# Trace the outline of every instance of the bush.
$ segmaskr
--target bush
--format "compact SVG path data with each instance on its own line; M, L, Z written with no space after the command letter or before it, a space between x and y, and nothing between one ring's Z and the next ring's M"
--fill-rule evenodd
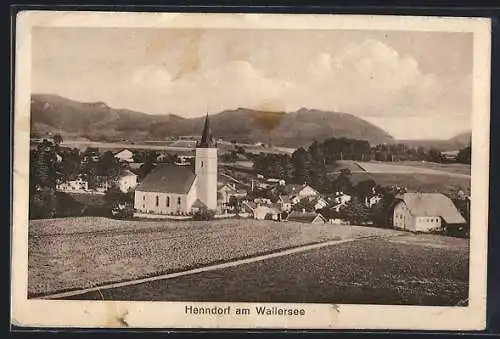
M46 189L38 191L31 196L30 199L29 213L30 219L39 219L74 216L80 216L84 214L86 210L86 206L83 204L77 201L71 196L65 193Z
M134 215L135 210L134 209L132 206L127 205L123 208L118 208L114 210L114 217L118 219L129 219L133 217Z
M213 220L215 216L215 211L211 210L207 210L203 209L205 210L199 210L193 213L193 220L200 221L206 221Z

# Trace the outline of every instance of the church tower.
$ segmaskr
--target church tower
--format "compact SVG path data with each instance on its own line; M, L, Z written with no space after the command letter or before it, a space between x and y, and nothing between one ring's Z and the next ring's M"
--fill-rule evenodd
M208 113L207 113L201 139L196 145L195 168L195 172L197 176L197 198L206 205L208 209L216 209L217 205L217 164L218 160L217 155L217 146L211 134L209 123Z

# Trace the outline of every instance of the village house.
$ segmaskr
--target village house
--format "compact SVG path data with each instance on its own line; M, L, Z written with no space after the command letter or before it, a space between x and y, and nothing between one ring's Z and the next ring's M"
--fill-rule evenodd
M426 232L434 230L441 230L447 226L453 226L467 223L450 198L440 193L405 193L398 196L393 208L393 227L406 230Z
M280 204L282 212L283 211L290 212L292 208L292 202L289 195L280 195L278 202Z
M458 150L453 150L449 151L445 151L441 152L441 154L444 160L449 161L456 161L458 156L459 152Z
M239 199L246 197L247 193L247 191L243 189L238 189L234 183L226 183L221 186L218 190L218 203L221 205L228 205L232 197Z
M287 195L293 195L299 197L299 200L306 197L317 197L320 195L319 192L310 186L306 184L301 185L299 184L286 184L284 187L284 191L285 191Z
M336 192L336 193L333 200L335 204L339 204L344 205L351 200L352 197L349 195L342 192Z
M378 195L374 195L370 196L366 196L365 199L365 206L369 208L371 208L375 205L382 200L382 196Z
M114 154L114 157L118 159L121 162L125 162L130 163L134 162L133 157L133 152L127 149L124 149Z
M173 164L160 164L148 174L135 189L134 206L138 213L158 214L189 213L196 209L204 208L213 210L217 210L217 146L210 132L209 119L207 113L201 139L196 145L194 172L190 166L180 166Z
M78 178L61 183L57 184L56 189L60 191L67 192L85 192L89 191L89 185L87 180L86 180L81 176L78 177Z
M320 197L318 198L317 198L313 201L314 203L314 208L315 210L319 210L327 206L329 206L328 205L327 201Z
M137 175L129 170L126 169L121 171L120 175L117 180L117 185L120 190L125 193L133 189L137 186Z
M253 215L254 219L260 220L264 220L267 218L277 221L280 220L281 212L279 204L259 204L252 202L245 201L243 204L244 210L249 211Z
M304 212L292 211L288 216L286 220L289 221L304 223L315 224L325 224L326 220L321 214L312 212Z

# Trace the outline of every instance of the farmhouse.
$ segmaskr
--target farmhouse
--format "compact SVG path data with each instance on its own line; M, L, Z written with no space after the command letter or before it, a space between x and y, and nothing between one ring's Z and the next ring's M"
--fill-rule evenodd
M224 205L229 203L232 197L237 198L242 198L246 196L247 195L247 191L243 189L238 189L234 183L226 183L221 186L218 190L217 195L218 202L220 205Z
M130 171L125 169L121 172L119 177L117 180L117 184L120 190L125 193L132 189L134 189L137 185L137 175Z
M319 196L319 192L310 186L306 184L302 185L298 184L288 184L284 186L284 191L289 195L295 195L299 197L299 198L310 197L315 197Z
M454 204L451 199L440 193L406 193L397 197L393 210L393 227L413 231L420 231L424 232L443 229L446 225L456 225L465 224L466 221Z
M127 149L124 149L114 154L114 157L118 159L121 162L126 162L130 163L134 162L133 157L133 152Z
M194 172L190 166L180 166L173 164L160 164L145 177L135 190L134 207L138 212L156 214L187 213L193 211L194 206L197 210L201 207L215 210L217 206L217 146L210 132L209 121L207 114L201 140L196 144L195 167Z
M328 206L328 204L323 198L319 197L319 198L314 199L314 208L315 210L319 210L327 206Z
M441 154L445 160L449 161L453 161L457 160L457 159L459 152L458 150L452 150L450 151L445 151L441 152Z
M284 195L280 195L279 199L278 201L281 206L281 210L288 212L291 211L292 206L292 202L290 196Z
M326 220L321 214L317 213L300 212L296 211L292 211L287 217L287 221L291 221L304 223L317 224L322 224L326 223Z

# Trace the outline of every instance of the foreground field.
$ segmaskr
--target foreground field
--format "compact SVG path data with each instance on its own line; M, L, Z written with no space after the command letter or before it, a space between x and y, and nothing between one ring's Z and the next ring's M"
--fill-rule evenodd
M130 280L207 265L213 263L251 256L323 241L369 237L374 236L388 236L402 234L394 230L349 226L318 225L237 219L206 222L128 221L120 221L103 218L85 217L30 221L29 240L28 293L30 297L67 290L97 286L107 283Z
M425 235L403 235L398 237L359 240L314 250L225 269L165 280L161 280L130 286L103 290L70 297L66 299L93 300L108 300L246 302L274 302L411 305L446 306L467 305L468 291L468 250L466 241L462 239Z

